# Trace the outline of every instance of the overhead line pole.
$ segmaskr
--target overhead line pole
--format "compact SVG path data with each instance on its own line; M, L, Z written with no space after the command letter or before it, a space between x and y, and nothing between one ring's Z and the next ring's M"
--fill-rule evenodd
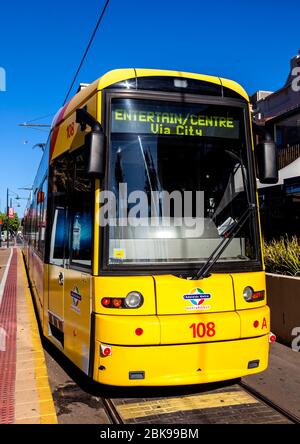
M36 124L24 123L20 123L22 124L18 124L18 126L27 127L49 127L52 125L48 124Z

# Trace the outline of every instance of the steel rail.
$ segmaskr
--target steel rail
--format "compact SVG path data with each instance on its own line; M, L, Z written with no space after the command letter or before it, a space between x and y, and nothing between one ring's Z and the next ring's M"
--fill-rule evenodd
M300 424L300 418L295 415L277 404L264 395L260 393L255 389L250 386L246 383L242 381L238 382L238 383L243 389L256 398L260 401L267 405L285 417L295 424Z
M122 418L118 412L113 402L110 398L101 398L105 411L110 420L112 424L124 424L124 422L122 419Z

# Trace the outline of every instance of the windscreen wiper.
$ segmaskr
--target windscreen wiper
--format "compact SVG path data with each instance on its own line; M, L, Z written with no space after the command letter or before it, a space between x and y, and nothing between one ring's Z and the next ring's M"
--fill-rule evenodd
M206 278L210 276L210 270L220 257L224 251L228 246L232 240L239 232L251 215L253 215L256 210L256 205L252 203L249 203L248 207L238 220L235 220L231 227L226 231L222 240L212 253L208 259L198 272L192 278L192 280L202 279Z

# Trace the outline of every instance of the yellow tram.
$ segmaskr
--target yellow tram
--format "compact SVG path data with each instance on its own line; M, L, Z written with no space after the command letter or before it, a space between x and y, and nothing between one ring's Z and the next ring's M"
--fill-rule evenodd
M90 85L82 85L77 93L55 116L24 218L24 255L42 328L43 334L86 374L100 383L123 386L143 386L196 384L230 379L263 371L268 363L270 316L267 304L256 188L256 176L263 182L276 182L275 144L267 137L254 148L248 96L240 85L230 80L192 73L146 69L121 69L108 72Z

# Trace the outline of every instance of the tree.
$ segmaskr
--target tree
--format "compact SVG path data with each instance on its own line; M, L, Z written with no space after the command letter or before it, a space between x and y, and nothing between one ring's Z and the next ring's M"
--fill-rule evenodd
M10 218L9 221L9 231L12 232L17 232L19 227L20 227L20 220L17 214L18 213L15 213L13 218ZM4 213L0 213L0 217L2 220L2 231L6 231L7 229L7 215Z

